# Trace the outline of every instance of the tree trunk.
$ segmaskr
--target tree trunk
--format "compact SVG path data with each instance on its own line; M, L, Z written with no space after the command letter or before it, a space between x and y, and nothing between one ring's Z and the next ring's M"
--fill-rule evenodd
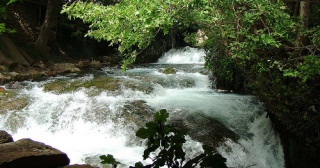
M300 4L300 15L299 13L300 18L304 19L302 21L302 23L306 30L307 29L308 29L309 20L310 6L310 0L303 0L305 1L301 1Z
M48 56L50 51L49 44L55 41L56 37L57 25L57 19L59 15L61 8L59 4L60 1L58 0L48 0L47 7L46 16L44 22L42 26L35 45L37 49L39 49L41 53L45 56Z
M302 27L303 25L303 29L307 30L308 29L309 21L310 5L310 0L304 0L300 1L300 7L299 16L302 20L301 21ZM298 33L297 41L298 43L298 47L302 47L307 45L307 41L306 37L303 36L301 32L304 30L300 30Z

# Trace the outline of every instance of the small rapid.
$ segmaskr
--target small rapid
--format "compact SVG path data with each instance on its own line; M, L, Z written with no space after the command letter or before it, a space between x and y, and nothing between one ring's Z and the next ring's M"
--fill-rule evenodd
M0 130L5 130L13 135L14 140L29 138L52 146L66 153L70 159L72 164L88 164L100 166L99 155L111 154L127 167L141 160L146 143L135 136L135 132L147 122L152 120L154 112L166 108L170 114L169 123L182 123L190 128L190 134L184 148L189 158L202 152L201 147L203 143L213 145L227 160L227 166L243 168L247 167L266 168L284 167L284 160L282 148L278 134L273 130L271 122L267 119L263 106L256 97L248 95L242 95L231 93L221 93L211 88L212 84L203 65L205 52L199 49L187 47L186 48L170 50L155 64L136 65L134 69L128 70L124 73L117 69L106 67L100 71L88 72L81 76L65 76L55 77L39 82L23 82L24 87L16 96L26 98L27 106L21 109L9 110L5 113L0 113ZM164 74L160 72L168 67L176 68L177 74ZM150 163L152 161L148 160L144 162Z

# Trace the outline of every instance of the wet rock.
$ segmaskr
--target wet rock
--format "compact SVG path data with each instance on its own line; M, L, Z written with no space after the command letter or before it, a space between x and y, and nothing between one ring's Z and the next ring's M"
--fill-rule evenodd
M43 61L36 61L33 65L33 67L45 68L45 63L44 65Z
M147 105L145 101L143 100L136 100L132 101L128 101L123 107L121 117L125 118L125 121L129 123L129 122L133 122L134 123L140 127L143 127L145 123L153 120L153 118L155 111L151 106Z
M0 144L6 143L13 142L13 140L12 136L5 131L1 130L0 131Z
M13 81L10 82L5 85L5 87L8 89L23 89L24 87L21 83Z
M53 77L57 75L57 72L55 71L48 71L44 74L50 77Z
M90 64L89 61L79 61L77 65L77 67L81 68L85 68L89 67Z
M89 156L85 158L85 163L90 165L102 168L112 168L112 165L108 164L96 164L101 162L100 155L96 155L94 156Z
M20 75L20 73L14 72L9 72L9 76L12 78L16 77L16 76Z
M162 71L162 73L167 74L176 74L176 70L175 69L171 67L167 67L166 69Z
M7 70L5 66L1 65L0 66L0 71L6 71Z
M53 70L59 73L60 71L60 73L68 71L72 72L76 72L81 70L80 69L76 67L76 65L72 63L58 63L53 65Z
M93 60L92 62L91 60L89 67L90 65L90 68L98 69L102 68L102 63L99 61L97 61Z
M3 74L1 72L0 74L0 84L4 83L6 81L11 79L11 77Z
M169 122L173 125L177 126L179 128L184 129L188 129L188 135L193 139L215 148L224 143L227 139L231 139L236 142L239 138L239 136L229 129L224 126L221 122L213 118L212 118L200 113L194 113L192 114L184 112L178 112L176 113L171 115L170 121Z
M23 95L25 96L17 96L21 94L19 94L19 90L5 90L4 92L0 92L0 114L5 114L9 112L10 112L10 115L7 116L7 123L5 124L7 129L10 130L12 130L14 132L18 127L23 125L26 117L24 116L20 113L18 111L26 107L28 104L30 100L30 97Z
M53 168L60 167L68 165L70 161L66 154L60 151L42 143L33 141L30 139L22 139L15 142L6 143L4 144L0 144L0 167L7 168L29 168L33 167L42 168Z

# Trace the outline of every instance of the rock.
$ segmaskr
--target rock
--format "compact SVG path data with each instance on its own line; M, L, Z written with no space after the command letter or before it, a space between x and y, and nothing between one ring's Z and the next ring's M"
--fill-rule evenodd
M5 87L8 89L24 89L24 87L21 83L13 81L10 82L5 85Z
M90 68L98 69L102 68L102 63L100 61L96 61L94 60L90 62Z
M2 65L0 65L0 71L6 71L6 67Z
M89 67L90 64L89 61L79 61L77 65L77 67L81 68L85 68Z
M45 75L52 77L53 77L57 75L57 72L55 71L48 71L48 73L47 71Z
M67 71L76 72L75 69L77 70L79 70L78 68L76 69L76 65L72 63L58 63L53 65L53 70L59 72L65 72Z
M179 111L180 112L176 112L170 116L169 124L171 124L177 127L178 128L184 129L188 129L188 135L193 139L210 146L214 148L218 147L219 146L229 139L233 140L236 143L239 138L239 136L231 130L223 125L221 122L213 118L207 116L201 113L191 113Z
M20 73L14 72L9 72L9 75L11 79L15 78L16 76L20 75Z
M9 69L10 72L17 72L17 73L21 72L22 67L21 63L17 62L13 62L15 63L10 64Z
M0 74L0 84L5 82L6 81L11 79L11 77L3 74L1 72Z
M12 136L5 131L1 130L0 131L0 144L6 143L13 142L13 140Z
M101 163L100 155L94 155L96 156L91 156L87 157L84 159L86 164L90 164L90 165L102 168L113 168L112 165L108 164L99 164L100 161ZM118 165L119 167L123 167L122 165ZM127 167L129 167L128 165Z
M29 168L33 167L42 168L53 168L60 167L68 165L70 161L66 154L60 151L42 143L33 141L30 139L22 139L15 142L6 143L4 144L0 144L0 167L7 168Z
M175 69L171 67L167 67L163 72L162 70L162 73L167 74L176 74L176 70Z
M45 68L45 63L44 65L43 61L38 61L34 63L33 66L34 67Z

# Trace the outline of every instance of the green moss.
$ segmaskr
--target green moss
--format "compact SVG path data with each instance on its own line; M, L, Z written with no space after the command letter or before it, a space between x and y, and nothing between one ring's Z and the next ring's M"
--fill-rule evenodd
M176 70L175 69L171 67L167 67L162 73L167 74L176 74Z
M149 93L153 91L153 89L151 85L143 84L138 84L133 81L119 78L109 77L99 77L101 78L96 78L88 81L64 79L62 80L56 80L52 82L45 84L44 89L46 91L52 91L58 93L62 93L76 91L80 89L81 88L94 88L99 90L116 91L121 90L122 87L129 88L133 89L131 90L136 90L146 92L144 93ZM99 91L90 93L92 96L96 95L100 92Z

